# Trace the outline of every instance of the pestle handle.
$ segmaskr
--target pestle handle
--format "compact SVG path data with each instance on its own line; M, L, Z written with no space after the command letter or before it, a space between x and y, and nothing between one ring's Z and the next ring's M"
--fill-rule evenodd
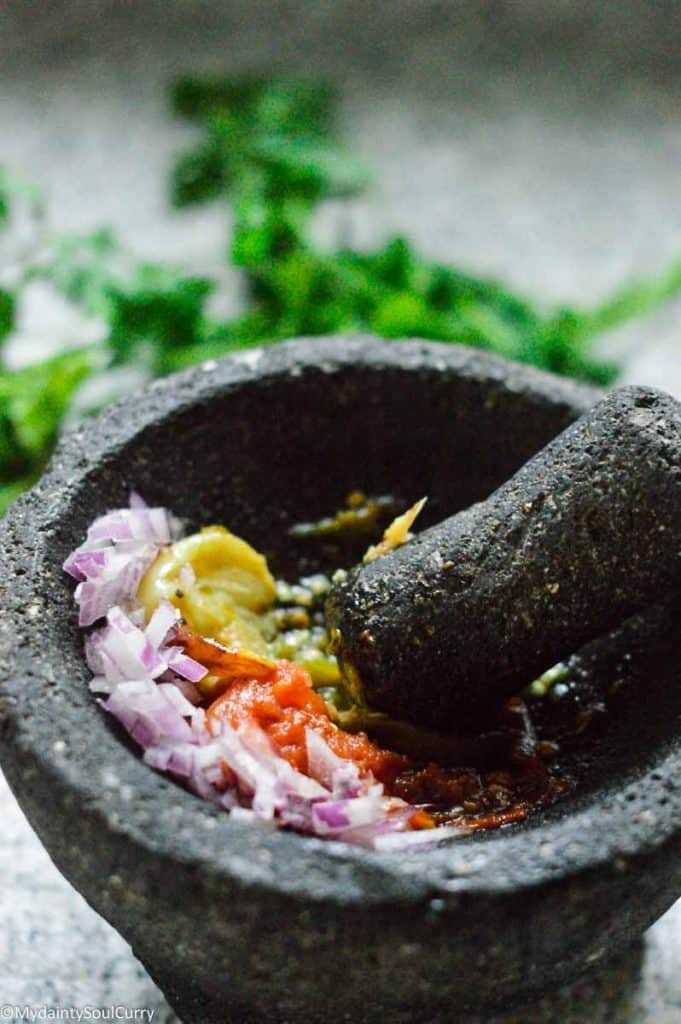
M441 731L465 731L482 723L491 709L526 686L543 671L659 597L681 580L681 404L661 391L641 387L626 387L612 392L542 450L487 499L425 531L404 546L350 572L333 590L326 605L340 663L360 681L369 704L375 708Z

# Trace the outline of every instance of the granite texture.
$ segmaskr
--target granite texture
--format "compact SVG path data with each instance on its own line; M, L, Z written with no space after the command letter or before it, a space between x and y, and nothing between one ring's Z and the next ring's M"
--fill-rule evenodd
M667 616L595 646L587 680L620 674L624 701L600 739L594 734L588 742L588 768L575 795L536 813L522 826L398 856L248 826L180 789L133 757L90 697L70 586L60 566L96 514L121 504L132 486L154 504L170 504L188 528L224 519L266 553L276 574L301 558L287 536L290 525L338 506L352 486L384 494L390 484L433 495L429 515L478 500L509 476L595 396L575 383L459 346L355 337L299 340L231 356L153 384L142 397L131 396L65 436L40 484L16 503L0 525L0 758L11 785L60 870L128 940L187 1024L284 1024L303 1015L310 1024L372 1024L386 1017L408 1024L445 1022L454 1006L476 1012L519 1003L533 993L546 993L635 940L672 903L680 889L681 749L676 722L681 718L681 692L675 683L681 640ZM305 561L313 571L326 565L307 542ZM640 716L641 687L646 686L646 715ZM215 949L221 950L220 972L212 962Z
M163 89L179 71L268 68L331 72L343 89L343 125L376 167L380 189L347 207L328 206L318 225L320 235L370 243L397 229L411 234L426 252L502 277L549 302L594 301L625 277L660 269L681 247L681 209L678 198L681 9L675 2L595 4L590 0L516 0L333 3L279 2L125 2L8 0L0 8L0 122L3 160L45 186L59 226L84 230L109 221L137 252L166 259L169 253L211 272L220 266L228 231L218 212L208 209L176 214L167 209L165 180L170 161L192 134L167 116ZM160 997L125 945L57 873L4 787L0 791L4 839L0 849L0 1000L102 1004L110 1000L157 1006ZM681 1019L681 912L677 908L650 930L644 950L625 956L616 969L507 1020L568 1024L677 1024ZM660 386L681 396L678 327L681 305L676 301L647 322L621 331L603 346L626 354L625 380ZM84 325L50 295L36 290L12 355L17 363L70 340ZM239 302L236 281L225 273L226 303Z
M18 807L5 782L0 777L0 808L5 838L0 847L3 928L0 932L0 1005L80 1007L116 1004L153 1009L155 1024L178 1024L178 1020L125 942L103 919L99 918L57 870ZM453 1011L447 1024L567 1024L681 1024L681 901L650 929L643 942L585 978L513 1013L481 1017L462 1017Z
M613 390L498 487L490 496L426 529L421 528L413 541L368 564L358 565L334 590L327 602L327 619L340 660L359 676L369 706L428 727L465 731L484 722L490 707L520 692L529 681L677 588L680 579L681 503L681 404L660 390L631 386ZM484 432L468 413L482 449ZM507 437L508 430L500 414L499 434Z

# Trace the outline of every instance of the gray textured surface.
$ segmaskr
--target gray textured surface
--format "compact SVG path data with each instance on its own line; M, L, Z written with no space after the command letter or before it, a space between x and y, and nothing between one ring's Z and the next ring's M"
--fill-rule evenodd
M0 814L3 825L3 842L0 848L0 887L2 922L0 933L0 1004L67 1006L106 1006L112 1003L155 1009L155 1024L177 1024L177 1020L124 941L85 902L57 872L0 777ZM485 1024L681 1024L681 902L648 931L644 945L631 950L603 971L517 1013L489 1019Z
M163 86L179 70L267 67L333 71L344 89L343 122L376 168L380 190L347 210L330 208L319 227L325 233L340 231L360 243L397 229L409 232L426 251L511 280L548 301L587 301L601 295L625 276L655 270L681 248L681 207L678 202L681 7L673 2L596 4L588 0L501 2L331 2L153 3L137 5L79 0L45 5L33 0L7 0L0 9L0 120L2 160L45 185L61 225L84 229L109 220L139 252L213 268L221 259L227 228L214 210L170 214L165 206L164 178L172 155L188 136L165 116ZM3 840L0 856L0 1002L158 1005L159 996L123 944L58 875L4 788L0 800ZM644 954L633 953L613 972L513 1019L578 1024L603 1021L678 1024L681 1020L681 908L674 910L649 933ZM681 395L677 337L681 303L674 303L644 326L631 328L611 342L630 353L625 379L664 386ZM68 336L71 321L40 303L25 339L50 343L58 332Z
M485 499L427 529L422 528L412 542L355 569L331 593L325 613L338 658L360 677L369 706L431 728L460 728L489 721L490 707L520 692L525 683L652 604L677 586L681 572L675 553L681 539L681 482L677 478L681 455L681 403L656 389L631 386L615 389Z
M544 992L638 938L672 903L681 888L679 845L681 751L675 728L681 707L675 672L680 646L667 646L656 628L600 644L609 677L626 652L633 670L649 668L630 693L646 688L649 709L642 721L638 700L612 721L607 744L589 743L593 764L576 801L539 813L529 826L393 858L242 824L209 808L145 767L107 727L84 688L88 676L73 625L72 592L58 567L98 510L119 504L130 481L153 502L169 502L191 524L221 519L228 507L231 524L282 563L281 537L302 515L335 506L358 480L368 479L380 494L397 479L422 493L427 481L433 507L469 503L492 489L583 408L584 392L572 382L465 348L424 342L384 342L364 337L300 340L214 362L153 385L142 402L134 395L68 435L40 485L18 502L0 525L0 727L2 765L58 866L137 949L171 1001L194 1024L304 1020L311 1022L397 1020L428 1024L443 1020L442 1003L484 1008L518 1002L519 992ZM296 448L278 428L296 415ZM446 448L437 443L451 426L454 408L457 426ZM175 494L171 482L181 471L184 486ZM235 451L225 477L223 451ZM318 465L334 465L334 473L319 477ZM476 438L480 454L471 468L470 452ZM491 444L502 431L506 445Z

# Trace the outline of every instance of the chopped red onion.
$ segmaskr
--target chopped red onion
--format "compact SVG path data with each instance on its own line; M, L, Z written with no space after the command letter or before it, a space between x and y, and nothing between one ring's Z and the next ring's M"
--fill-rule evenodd
M101 631L98 630L86 635L84 644L86 661L89 668L94 674L103 676L105 672L105 666L103 657L101 651Z
M342 759L332 752L328 745L320 735L313 730L306 728L305 732L308 761L308 769L310 776L332 791L335 797L344 798L358 796L362 790L362 782L357 765L353 762Z
M148 505L144 499L135 491L131 489L129 496L129 507L134 510L141 509L147 509Z
M181 740L189 742L192 737L191 728L172 700L168 698L163 686L155 684L150 679L118 683L103 706L121 722L133 738L144 748L157 745L163 740Z
M105 662L105 675L108 662L112 664L122 679L135 680L156 678L168 670L168 666L144 632L136 627L118 606L110 609L107 615L108 628L100 634L100 652Z
M359 826L338 833L332 838L358 845L373 847L376 838L382 835L405 832L410 829L410 822L414 815L415 810L413 806L405 804L402 808L394 808L387 814L377 821L367 825Z
M133 598L145 573L156 557L157 549L149 545L135 544L126 546L127 550L121 551L116 548L103 549L95 553L101 556L96 565L89 562L86 568L81 561L74 560L73 566L77 565L82 574L92 571L93 575L84 575L75 592L75 598L80 607L79 625L88 626L105 616L112 605L124 605ZM84 553L90 558L93 552Z
M104 675L96 675L89 681L89 688L92 693L99 694L110 694L115 686L109 682Z
M179 618L179 613L175 607L168 601L164 599L160 601L157 607L154 611L145 630L147 638L157 648L164 644L170 630L174 628Z
M80 582L75 595L80 608L79 625L88 626L105 616L113 605L125 606L133 601L142 578L163 545L169 544L173 536L173 523L169 512L162 508L148 508L133 491L130 508L114 510L95 520L88 530L86 541L68 557L63 566L64 570Z
M111 511L90 525L85 543L64 562L64 569L79 582L74 595L80 607L79 623L86 627L105 617L106 624L85 637L85 657L93 675L89 689L106 697L98 702L119 721L142 749L145 763L182 781L198 795L229 811L236 820L289 827L311 834L388 851L404 849L467 833L461 826L416 832L409 825L417 809L397 798L388 797L370 772L363 776L357 765L336 755L320 735L309 728L305 733L309 775L298 771L280 755L268 736L254 720L234 729L224 722L210 724L201 703L201 695L195 685L208 673L205 667L188 656L175 640L179 614L169 601L161 601L147 624L136 594L140 581L163 545L170 543L176 531L175 520L165 508L149 508L139 495L132 491L129 508ZM190 565L181 570L187 582L196 580Z
M171 681L191 704L195 706L195 711L204 710L197 707L203 699L202 695L196 686L191 682L178 676L169 676L169 681Z
M86 639L86 659L89 666L96 675L103 675L110 685L126 680L159 679L169 672L173 675L181 676L191 684L198 681L206 675L206 669L197 662L186 656L178 646L163 646L163 640L171 633L176 621L176 611L169 603L167 608L159 606L146 630L139 628L118 605L108 610L107 625L89 635ZM195 690L188 690L196 702L198 696Z
M162 546L170 543L172 539L172 526L169 512L163 508L137 508L121 509L110 512L99 518L87 530L87 542L91 547L110 542L118 543L128 541L135 541Z
M195 707L187 700L178 687L171 683L159 683L157 689L162 692L164 696L175 708L182 717L192 717L195 711Z
M170 669L178 675L191 683L199 682L207 673L207 669L199 663L185 654L180 647L169 647L164 650L164 656Z
M384 834L375 837L372 844L374 849L382 851L399 851L436 843L446 839L461 838L466 835L470 835L470 829L465 826L442 826L435 828L419 830L413 830Z

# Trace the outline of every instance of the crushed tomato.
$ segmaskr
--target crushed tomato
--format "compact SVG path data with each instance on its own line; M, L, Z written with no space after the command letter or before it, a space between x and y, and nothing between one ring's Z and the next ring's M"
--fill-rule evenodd
M224 693L211 703L207 712L209 720L224 721L235 728L253 719L269 737L279 753L298 771L307 774L308 768L305 732L307 727L318 733L337 756L355 763L363 774L370 772L386 786L392 786L398 774L409 766L409 759L403 755L382 749L371 741L364 733L349 733L337 727L330 719L324 701L313 689L310 675L305 669L288 661L277 660L264 678L237 678L232 680Z
M534 750L534 733L522 702L509 702L505 712L510 733L512 768L506 771L446 768L433 763L416 763L408 756L380 747L363 732L346 732L331 720L326 703L313 688L311 676L305 668L290 661L267 658L246 650L231 650L182 626L175 633L186 654L204 665L210 673L199 685L204 695L208 723L224 721L235 729L253 720L267 735L278 753L302 774L309 774L306 737L308 727L322 737L335 755L356 764L363 776L370 773L384 785L386 794L421 807L410 820L410 828L420 829L453 822L472 828L495 828L526 818L529 806L551 796L554 785Z

